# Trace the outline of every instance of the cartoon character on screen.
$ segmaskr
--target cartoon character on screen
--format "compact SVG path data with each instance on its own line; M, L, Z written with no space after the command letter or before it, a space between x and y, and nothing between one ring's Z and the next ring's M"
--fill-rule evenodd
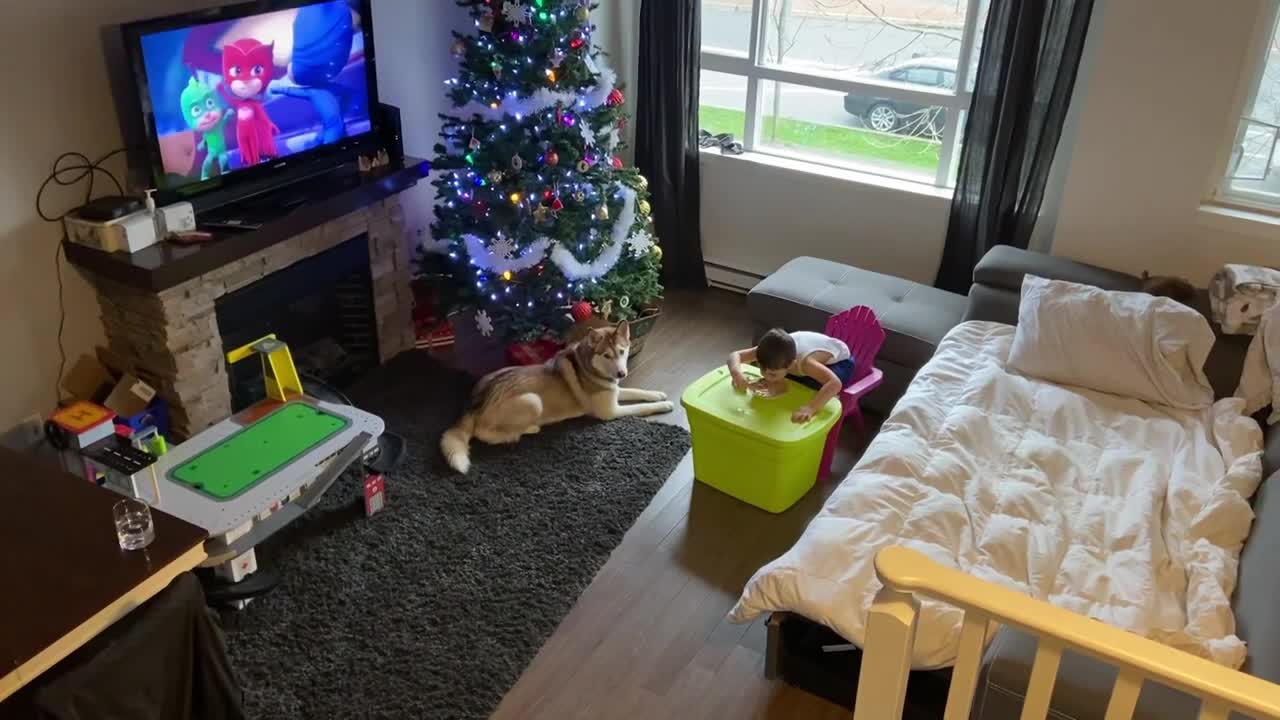
M293 26L293 51L289 74L296 86L285 85L274 89L278 93L300 98L309 101L322 123L315 144L333 143L348 136L344 116L353 106L352 91L335 81L349 63L354 39L354 23L351 10L344 0L334 0L327 3L305 6L298 9Z
M223 83L219 85L220 92L236 111L236 133L242 165L246 167L258 164L261 160L278 157L274 137L279 131L271 120L263 103L274 72L273 55L274 47L249 38L245 38L226 45L223 50Z
M180 105L186 122L189 128L202 137L195 148L207 150L201 173L201 180L207 180L214 176L229 172L230 165L225 134L225 129L230 119L230 114L218 93L199 83L193 76L180 95Z

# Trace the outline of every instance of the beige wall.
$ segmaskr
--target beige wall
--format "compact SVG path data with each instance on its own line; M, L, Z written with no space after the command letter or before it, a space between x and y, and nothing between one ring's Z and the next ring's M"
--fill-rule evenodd
M1090 77L1080 79L1075 98L1080 110L1080 120L1052 247L1053 253L1125 271L1180 274L1202 284L1224 261L1280 265L1280 233L1260 236L1205 226L1197 212L1219 153L1234 125L1233 104L1242 77L1251 33L1259 21L1261 0L1235 0L1219 3L1196 0L1166 0L1158 5L1127 0L1102 0L1097 4L1092 32L1098 34Z
M54 255L61 232L58 226L41 222L34 211L35 192L57 154L71 149L95 156L122 145L99 37L103 25L195 8L209 4L198 0L40 0L36 2L5 2L0 18L0 88L4 95L4 111L0 115L0 335L6 348L0 358L0 431L31 412L47 413L53 405L58 361L57 329L58 321ZM65 345L69 359L92 347L102 333L94 294L75 269L64 265L67 317ZM83 191L58 190L48 193L48 212L61 212L79 204ZM123 173L123 166L117 162L111 169Z
M223 3L206 0L7 0L0 4L0 83L4 109L0 116L0 338L4 344L0 367L0 433L31 412L47 413L53 405L58 362L57 327L57 291L53 261L60 228L39 220L33 208L36 189L58 154L72 149L95 156L122 144L101 47L101 27ZM448 31L465 19L448 0L373 0L381 97L403 108L407 151L428 157L438 124L435 114L443 102L442 83L454 62L448 54ZM68 317L64 343L69 359L91 349L102 336L97 303L89 286L74 268L64 264ZM405 200L407 221L413 230L424 229L430 218L430 187L424 184ZM63 191L49 193L49 210L59 212L78 205L84 195Z

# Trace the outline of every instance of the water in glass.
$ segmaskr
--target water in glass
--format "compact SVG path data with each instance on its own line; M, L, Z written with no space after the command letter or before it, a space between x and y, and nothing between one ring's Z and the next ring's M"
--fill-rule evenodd
M154 539L155 533L149 508L145 503L131 499L126 499L116 503L113 509L116 530L120 547L125 550L135 550L147 547Z

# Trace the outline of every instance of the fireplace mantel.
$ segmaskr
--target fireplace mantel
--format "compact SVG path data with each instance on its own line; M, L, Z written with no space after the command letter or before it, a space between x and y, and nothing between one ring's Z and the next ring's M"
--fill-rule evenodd
M307 187L308 201L299 207L281 213L253 231L229 231L218 233L213 241L196 245L161 243L134 253L111 253L73 243L66 243L65 251L68 261L93 274L133 288L157 292L171 288L328 223L348 214L395 196L413 186L428 173L428 164L424 159L406 157L403 166L333 184L321 183Z
M358 237L367 240L379 360L384 362L413 346L410 243L397 193L414 184L425 168L393 171L324 200L299 208L263 225L261 230L234 235L199 248L162 245L132 255L99 253L80 246L67 245L67 255L87 272L96 289L109 351L122 368L151 383L169 406L172 432L181 440L229 416L232 408L224 345L215 312L215 301L294 264Z

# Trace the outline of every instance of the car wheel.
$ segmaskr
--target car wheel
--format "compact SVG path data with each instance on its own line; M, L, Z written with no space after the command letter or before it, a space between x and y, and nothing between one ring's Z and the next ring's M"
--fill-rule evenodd
M870 129L880 132L892 132L897 128L899 120L896 110L887 103L877 103L866 111L865 122Z

